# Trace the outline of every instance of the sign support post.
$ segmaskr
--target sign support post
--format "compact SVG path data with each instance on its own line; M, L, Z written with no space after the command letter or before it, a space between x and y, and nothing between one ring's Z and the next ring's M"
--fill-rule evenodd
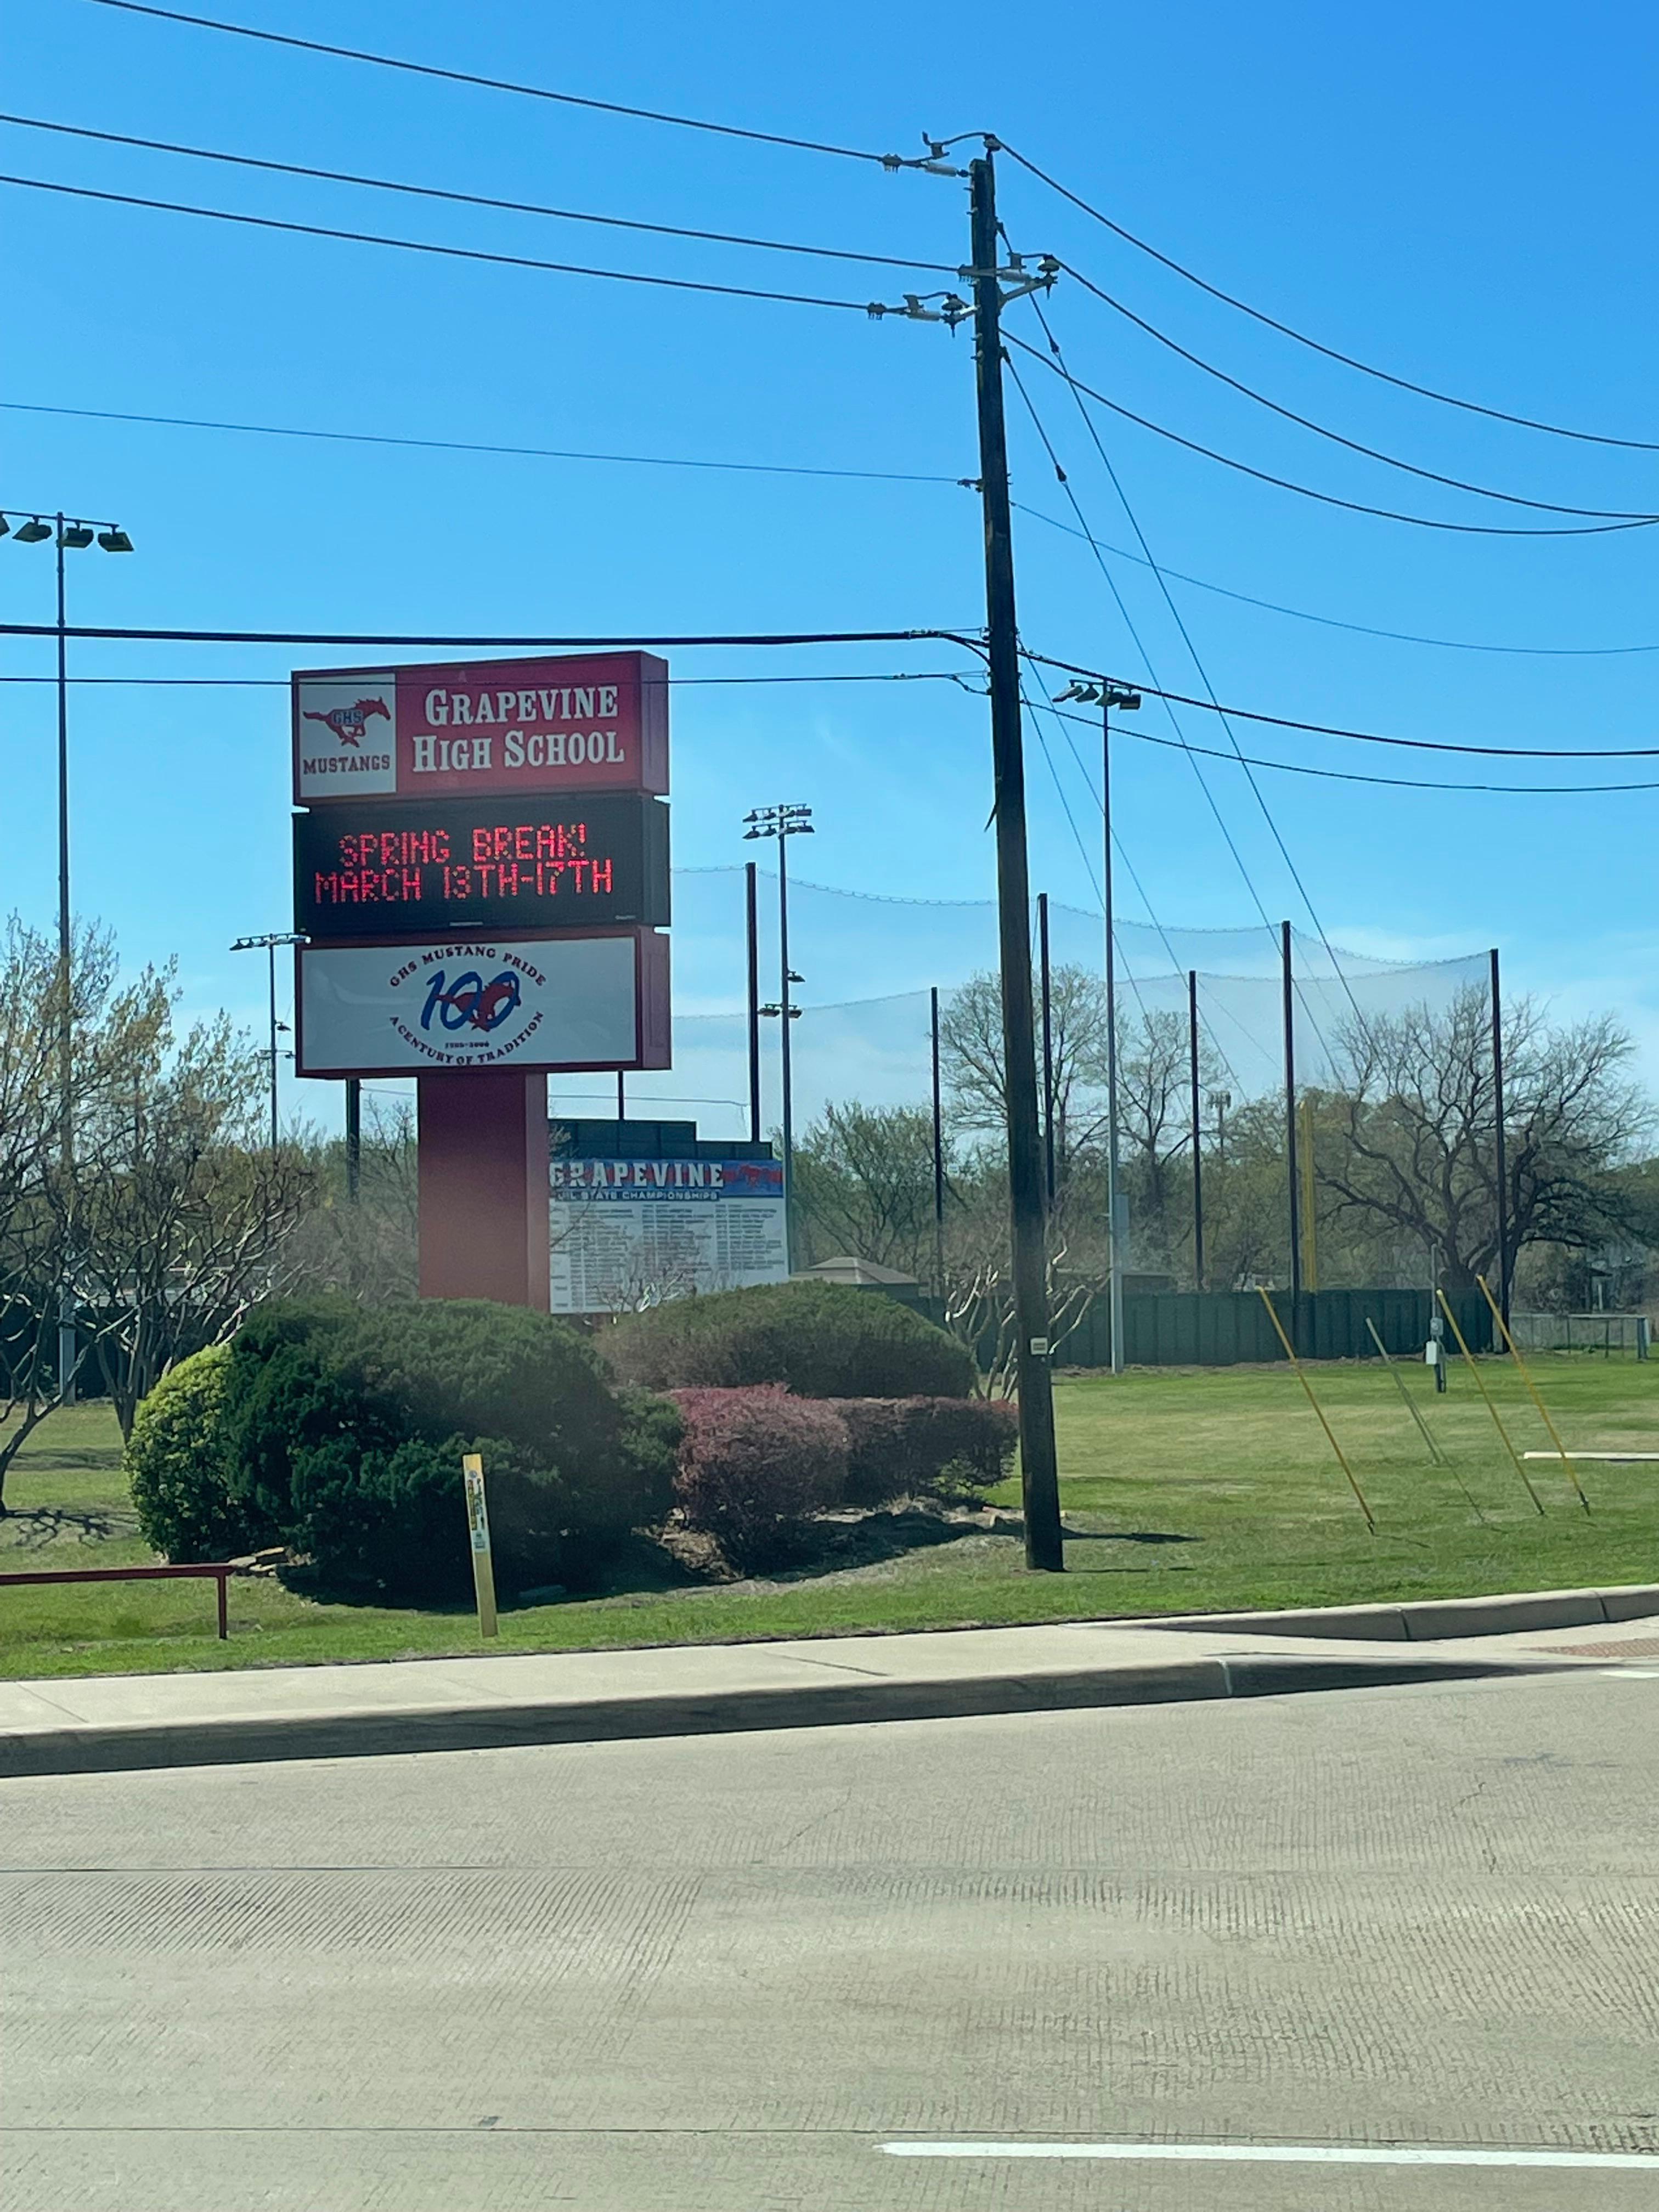
M499 1634L482 1456L471 1453L463 1457L464 1481L477 1613L481 1638L494 1638Z

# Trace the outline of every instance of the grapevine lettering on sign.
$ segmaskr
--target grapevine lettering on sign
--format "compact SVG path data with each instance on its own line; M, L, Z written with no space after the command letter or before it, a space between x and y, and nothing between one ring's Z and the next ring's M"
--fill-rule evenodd
M421 664L376 670L300 672L293 677L295 802L305 805L380 794L411 798L465 793L613 790L665 793L668 788L666 663L648 653L459 664Z

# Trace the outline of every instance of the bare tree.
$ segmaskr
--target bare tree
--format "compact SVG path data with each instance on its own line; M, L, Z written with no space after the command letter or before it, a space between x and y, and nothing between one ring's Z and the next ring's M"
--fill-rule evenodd
M1131 1013L1120 1005L1118 1024L1121 1153L1131 1204L1131 1240L1140 1264L1170 1261L1173 1246L1189 1231L1190 1214L1184 1182L1177 1193L1170 1170L1191 1148L1190 1042L1186 1019L1175 1011L1139 1006ZM1200 1036L1200 1081L1205 1090L1213 1090L1220 1081L1221 1066L1208 1040Z
M1010 1244L1007 1178L1001 1159L990 1147L967 1163L956 1182L946 1214L945 1325L975 1353L988 1395L1010 1395L1014 1387L1017 1335ZM1109 1278L1103 1211L1074 1176L1059 1189L1046 1228L1046 1284L1050 1342L1056 1358Z
M418 1177L416 1126L413 1102L398 1096L384 1103L372 1099L363 1119L357 1195L351 1196L344 1145L339 1139L315 1147L311 1156L313 1179L310 1201L281 1255L281 1288L286 1291L337 1291L368 1304L415 1297L418 1267Z
M798 1140L794 1154L794 1195L797 1215L821 1258L844 1252L931 1280L935 1272L933 1130L931 1113L922 1109L872 1109L852 1101L828 1104L820 1118Z
M57 945L13 915L0 933L0 1511L3 1511L4 1484L15 1455L74 1379L58 1370L58 1308L70 1267L59 1039L62 1006ZM72 1143L95 1057L88 1043L105 1017L115 978L115 952L106 934L84 929L77 933L70 960L71 1078L67 1133Z
M1448 1288L1467 1287L1494 1269L1498 1249L1495 1120L1489 1005L1485 991L1471 987L1440 1012L1421 1006L1352 1025L1340 1035L1344 1079L1326 1109L1337 1125L1339 1145L1328 1146L1318 1171L1336 1215L1384 1240L1407 1238L1436 1248ZM1634 1224L1630 1183L1617 1176L1655 1126L1653 1103L1626 1073L1633 1048L1630 1036L1608 1016L1553 1028L1534 1000L1520 998L1505 1012L1507 1205L1513 1251L1540 1242L1583 1249Z
M271 1289L280 1249L311 1193L312 1165L297 1147L268 1148L262 1129L267 1076L262 1055L222 1016L174 1038L170 980L150 973L131 995L134 1018L115 1041L105 1079L83 1119L73 1220L77 1280L82 1306L96 1319L94 1357L125 1436L141 1401L179 1358L231 1334L252 1303Z
M88 1367L103 1377L125 1431L137 1402L177 1357L225 1333L267 1280L271 1255L294 1217L293 1175L254 1143L264 1085L258 1056L221 1020L175 1038L172 972L149 969L122 986L109 934L89 926L77 931L70 961L70 1048L66 1069L59 1059L61 990L56 945L14 918L0 937L0 1487L21 1444ZM66 1287L74 1300L76 1355L68 1374L58 1371L59 1303Z
M1072 1156L1096 1139L1103 1121L1106 1039L1104 981L1084 968L1067 964L1051 970L1049 994L1057 1168L1062 1176ZM995 973L985 970L942 1002L940 1022L941 1069L955 1127L968 1133L1000 1137L1006 1133L1006 1099L1000 981Z

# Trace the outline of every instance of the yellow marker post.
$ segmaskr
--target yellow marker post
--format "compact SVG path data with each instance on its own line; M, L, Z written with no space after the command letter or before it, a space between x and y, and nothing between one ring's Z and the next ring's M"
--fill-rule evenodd
M1335 1436L1314 1394L1265 1287L1258 1284L1256 1286L1285 1353L1320 1422L1366 1519L1369 1530L1375 1535L1376 1528L1374 1516Z
M477 1613L481 1638L492 1639L499 1632L482 1456L471 1453L463 1457L464 1480Z
M1538 1512L1543 1516L1545 1509L1503 1424L1495 1403L1487 1389L1443 1290L1437 1290L1437 1295L1460 1349L1518 1474Z
M1591 1508L1571 1461L1523 1361L1506 1322L1484 1276L1477 1274L1476 1280L1486 1300L1504 1341L1510 1353L1566 1471L1585 1512L1589 1514Z

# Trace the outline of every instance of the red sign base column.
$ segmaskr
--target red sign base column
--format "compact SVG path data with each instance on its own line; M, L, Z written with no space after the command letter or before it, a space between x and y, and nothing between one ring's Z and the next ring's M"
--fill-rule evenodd
M547 1310L550 1305L550 1189L546 1076L477 1069L417 1077L419 1295L423 1298L477 1298Z

